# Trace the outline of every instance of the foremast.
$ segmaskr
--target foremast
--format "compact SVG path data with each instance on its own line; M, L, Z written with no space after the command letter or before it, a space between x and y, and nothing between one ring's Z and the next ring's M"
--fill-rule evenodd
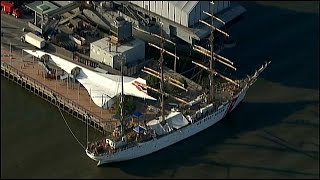
M214 76L218 76L238 86L240 86L235 81L219 73L215 70L215 62L219 62L226 66L235 70L237 69L233 66L233 62L229 60L228 59L214 53L214 32L217 31L223 34L224 36L229 37L229 35L225 32L213 26L214 19L225 25L225 22L218 18L213 15L213 9L214 2L210 2L211 12L211 14L207 12L203 11L203 13L211 17L211 24L207 23L207 22L200 20L199 21L204 24L211 28L211 31L209 39L210 43L210 51L200 46L195 45L194 44L193 49L203 54L208 57L209 57L209 68L204 65L201 64L193 61L191 62L206 70L209 72L209 92L207 97L207 101L210 103L214 101L215 94L216 90L214 84Z

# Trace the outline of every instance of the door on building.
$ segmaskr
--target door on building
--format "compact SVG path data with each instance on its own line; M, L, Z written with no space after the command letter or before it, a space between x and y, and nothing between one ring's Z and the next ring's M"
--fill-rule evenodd
M169 25L170 35L170 37L176 37L177 36L177 32L176 27L175 27L171 25Z

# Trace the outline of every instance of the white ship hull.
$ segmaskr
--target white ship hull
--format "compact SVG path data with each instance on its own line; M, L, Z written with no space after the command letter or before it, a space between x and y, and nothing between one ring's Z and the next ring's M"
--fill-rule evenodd
M244 87L236 96L234 96L233 100L225 104L215 112L205 117L198 121L192 123L188 125L161 137L151 140L146 142L140 143L136 146L123 150L119 151L115 153L106 154L101 156L92 154L88 151L86 151L87 155L92 159L98 161L98 165L114 162L124 161L141 157L152 153L158 151L162 149L185 139L199 132L200 132L216 123L222 119L238 105L244 98L247 90L248 90L248 86Z

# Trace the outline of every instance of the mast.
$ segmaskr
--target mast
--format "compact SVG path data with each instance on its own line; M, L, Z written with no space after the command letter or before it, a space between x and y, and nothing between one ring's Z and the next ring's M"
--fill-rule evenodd
M87 146L87 150L88 148L89 141L88 138L88 134L89 128L88 130L89 122L89 118L87 113L86 118L86 125L87 123L86 128L86 134ZM91 103L91 89L90 87L90 93L89 91L90 95L89 93L90 99L90 105Z
M212 15L214 14L213 9L214 2L210 0L211 14L207 12L203 11L203 12L211 17L211 24L208 23L202 20L198 21L206 25L210 28L211 28L211 33L209 38L210 44L210 51L200 46L194 46L193 49L207 56L209 56L209 68L199 63L192 62L205 70L209 71L209 88L208 99L211 103L214 99L215 92L214 81L213 77L217 75L226 80L236 85L238 85L236 82L231 79L226 77L214 70L215 65L215 61L219 62L235 70L236 70L236 68L232 66L233 62L215 53L214 52L214 32L217 31L221 33L227 37L229 37L229 35L225 32L213 26L214 19L225 25L225 22L224 22L220 19Z
M160 101L161 101L160 105L161 115L161 123L165 123L164 106L164 96L173 98L174 99L185 104L189 103L182 99L169 94L164 92L164 81L165 81L183 90L188 91L184 86L184 84L175 79L168 76L164 78L164 69L163 64L164 60L163 57L163 53L165 53L175 58L175 61L180 59L177 55L176 57L176 50L174 54L164 49L164 41L168 42L174 45L176 45L176 44L169 40L164 38L163 35L163 24L164 23L160 22L159 23L161 26L161 32L160 36L152 33L150 34L158 38L160 38L160 44L161 48L154 44L150 43L147 44L149 45L160 50L160 55L159 62L160 72L158 72L150 68L145 67L142 71L159 79L160 79L160 89L158 90L146 85L140 84L143 86L156 92L161 94Z
M122 53L120 57L121 71L121 88L120 103L120 119L121 131L121 135L125 134L124 133L123 120L124 119L123 112L124 95L124 91L123 78L123 61L125 58L125 57Z
M210 73L209 77L210 81L209 96L209 102L213 102L214 100L215 92L216 90L214 84L214 79L213 79L215 75L214 71L215 63L216 59L214 55L214 39L215 41L214 35L214 31L218 29L216 28L211 28L211 34L209 39L210 43L210 58L209 63ZM223 21L218 18L216 18L213 16L214 12L214 2L212 1L210 2L211 12L211 27L215 27L213 26L214 20L214 18L219 20L219 21L224 23ZM207 14L209 14L208 12Z
M211 35L210 35L211 37L209 38L210 42L210 55L209 66L210 70L209 74L210 72L209 79L210 84L209 91L209 102L213 101L214 99L215 92L214 94L213 90L214 92L214 88L213 83L214 85L213 78L213 70L214 64L213 59L214 61L213 57L213 53L214 49L213 44L214 38L213 29L211 29ZM210 5L212 13L213 15L213 5L214 4ZM213 27L213 18L211 18L211 23Z
M180 59L179 58L176 53L176 48L177 44L169 40L162 37L162 35L160 36L156 34L152 33L149 33L152 35L156 37L160 38L160 39L170 43L173 45L174 45L175 49L175 51L174 55L171 53L170 55L175 56L173 57L175 58L174 63L174 71L176 74L176 61Z
M164 115L164 85L163 80L164 82L163 71L163 57L164 49L163 51L164 45L163 38L161 38L161 46L162 48L159 61L160 65L160 72L161 76L160 83L161 101L161 118L162 116L161 122L165 122ZM164 23L160 22L161 26L161 37L163 37L163 24Z
M87 138L86 136L87 142L87 150L88 148L89 141L88 138L88 128L89 120L88 122L89 118L90 117L86 117L87 124L86 129L86 134Z

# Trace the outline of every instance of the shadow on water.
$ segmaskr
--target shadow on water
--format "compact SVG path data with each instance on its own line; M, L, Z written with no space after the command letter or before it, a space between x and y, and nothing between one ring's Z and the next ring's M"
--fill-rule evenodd
M182 167L190 166L191 167L204 163L216 166L231 168L237 168L237 167L276 172L314 176L318 176L319 174L300 172L293 170L272 168L260 166L242 165L232 164L225 162L210 160L206 157L207 154L218 153L208 149L223 144L225 140L234 138L235 140L238 135L247 132L263 129L263 128L276 125L291 114L301 109L307 105L313 104L318 102L274 103L247 103L243 102L236 108L234 112L229 115L222 121L207 129L202 132L174 145L147 156L128 161L104 165L100 168L114 167L119 168L129 174L145 177L157 177L165 171L170 170L174 171ZM250 145L252 146L261 149L281 151L291 153L299 153L307 156L313 160L319 159L310 154L317 154L320 152L310 151L301 151L287 144L278 138L275 141L275 135L274 134L271 140L282 146L284 148L279 148L257 145ZM263 136L270 139L270 132L262 131L268 136ZM270 112L278 112L275 114L270 114ZM247 144L239 144L243 146ZM276 111L280 109L282 111Z
M245 70L239 75L249 74L253 73L256 68L261 66L263 62L270 60L273 62L262 75L263 78L272 82L277 82L287 86L313 89L318 90L319 86L319 12L307 13L296 10L290 10L290 1L285 8L286 2L272 3L277 7L260 4L266 4L269 2L240 2L247 10L240 20L230 27L228 32L230 33L239 45L230 49L225 49L221 54L233 60L238 70ZM300 3L311 9L319 8L319 2L313 1L314 2Z

